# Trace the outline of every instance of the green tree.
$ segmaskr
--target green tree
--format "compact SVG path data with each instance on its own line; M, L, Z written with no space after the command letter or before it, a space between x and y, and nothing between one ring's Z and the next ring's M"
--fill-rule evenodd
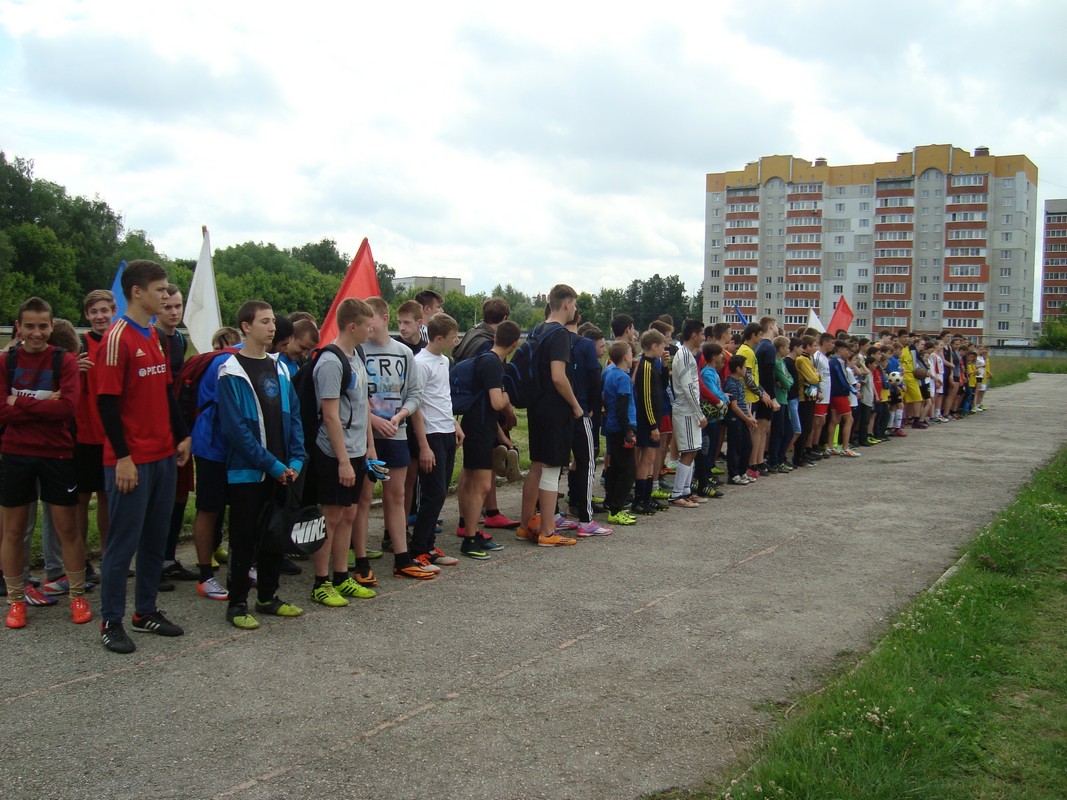
M350 260L348 256L339 252L334 239L324 238L318 243L309 243L297 248L291 248L286 251L292 258L311 265L324 274L344 275L348 268Z
M482 305L486 298L484 294L465 295L451 289L443 297L443 310L457 321L460 331L467 330L481 320L481 311Z
M1042 325L1042 333L1037 343L1038 347L1063 351L1067 349L1067 315L1062 311L1058 314L1045 316Z
M32 280L33 292L49 301L56 316L74 320L80 319L80 299L82 295L78 283L75 268L76 259L73 250L59 241L53 230L26 222L11 228L6 232L10 247L13 252L11 270ZM19 298L17 304L24 300L24 296Z
M394 269L383 263L375 262L376 274L379 286L380 296L387 302L391 304L397 300L397 293L394 285L395 273Z

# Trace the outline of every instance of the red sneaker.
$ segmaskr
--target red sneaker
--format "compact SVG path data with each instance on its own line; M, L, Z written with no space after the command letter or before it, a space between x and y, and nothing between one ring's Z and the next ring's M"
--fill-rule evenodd
M5 623L8 628L16 629L26 627L26 603L23 601L14 601L9 604L8 612L5 618Z
M90 606L84 597L79 596L71 598L71 619L74 624L83 624L92 620L93 616Z
M513 520L498 512L497 514L485 517L484 523L483 527L501 529L517 529L520 525L519 521Z

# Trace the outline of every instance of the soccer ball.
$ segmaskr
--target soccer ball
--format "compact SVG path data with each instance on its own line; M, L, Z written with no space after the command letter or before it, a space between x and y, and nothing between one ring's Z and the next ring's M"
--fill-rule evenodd
M700 405L703 413L710 423L720 421L725 418L729 410L728 404L722 402L718 405L713 405L706 400L702 400Z
M894 386L901 386L904 382L903 376L898 370L888 373L887 378L889 385Z

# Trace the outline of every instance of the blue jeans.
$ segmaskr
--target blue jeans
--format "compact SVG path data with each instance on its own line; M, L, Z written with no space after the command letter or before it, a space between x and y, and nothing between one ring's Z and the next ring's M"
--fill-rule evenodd
M111 518L109 533L100 566L101 619L108 622L120 622L125 615L128 571L135 551L137 555L135 587L135 612L142 616L156 611L156 600L161 576L164 553L176 489L177 470L175 456L137 466L138 484L129 494L120 493L115 484L115 466L105 466L105 485Z

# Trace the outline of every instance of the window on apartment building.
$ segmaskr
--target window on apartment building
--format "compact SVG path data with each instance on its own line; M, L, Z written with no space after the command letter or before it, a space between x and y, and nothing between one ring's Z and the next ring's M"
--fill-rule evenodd
M857 273L859 277L868 277L869 269L867 268L859 268Z
M845 203L835 203L834 207L835 213L843 213L845 210Z
M927 189L923 189L921 193L921 197L925 199L925 198L929 198L931 192ZM923 178L926 179L926 177L924 174Z
M843 196L845 192L845 187L841 186L839 186L834 188L835 195L839 196Z
M716 309L720 308L720 300L709 300L708 305L709 309Z
M1004 178L1002 181L1002 188L1007 189L1015 189L1015 178Z
M943 195L943 191L940 189L935 189L935 197L940 197Z
M845 276L845 272L843 268L835 268L833 277L839 278L843 278Z
M871 185L862 185L860 188L860 195L871 195Z
M712 233L722 233L722 223L714 223L712 226Z
M938 293L933 293L930 298L934 301L939 301L940 299L940 294Z
M997 307L998 313L1010 313L1011 307L1011 303L1000 303Z
M868 303L865 301L857 302L856 307L858 311L864 311L868 310Z
M859 294L869 294L869 285L861 284L856 287L856 292Z
M1009 214L1004 214L1006 215L1002 215L1002 224L1008 225L1012 224L1013 215Z
M838 253L834 253L834 262L844 262L844 253L840 252L836 252Z
M932 261L932 265L936 267L941 265L941 258L933 258ZM935 279L935 283L938 280L940 279Z
M834 239L834 244L837 245L843 245L845 240L845 236L835 236Z
M780 284L784 284L785 280L784 276L777 276L776 282ZM781 263L778 265L781 266Z
M832 292L835 294L842 294L845 286L836 284L832 286Z
M925 319L926 317L926 311L921 309L918 313L919 318L921 318Z
M772 293L770 292L766 292L765 295L765 299L772 299Z
M920 210L920 214L924 216L929 215L929 208L927 207L921 207Z
M929 231L929 227L927 224L923 224L922 226L921 224L921 233L926 233Z
M1001 242L1011 242L1013 239L1013 232L1007 231L1001 233Z
M920 293L919 295L919 299L920 301L924 301L928 298L927 297L926 293Z
M1009 250L999 250L999 256L1001 260L1011 260L1013 257L1013 252L1015 251Z
M926 284L927 282L927 276L923 275L924 276L919 276L919 283L922 284Z
M1004 296L1010 296L1011 292L1011 288L1010 285L998 285L998 291L999 295Z
M1008 267L1001 267L999 270L1000 277L1010 277L1012 274L1012 268Z
M870 256L869 252L864 251L859 254L859 259L862 261L868 261Z
M866 201L859 203L859 209L861 212L870 211L870 203Z
M1007 321L998 321L997 326L998 331L1008 331L1010 328L1010 323Z
M722 245L722 240L720 239L711 239L710 242L710 246L713 247L721 247Z
M1012 207L1014 204L1014 198L1009 196L1002 199L1002 205L1006 207Z
M713 270L709 270L709 277L714 278L718 278L720 277L720 273L721 271L717 269Z

